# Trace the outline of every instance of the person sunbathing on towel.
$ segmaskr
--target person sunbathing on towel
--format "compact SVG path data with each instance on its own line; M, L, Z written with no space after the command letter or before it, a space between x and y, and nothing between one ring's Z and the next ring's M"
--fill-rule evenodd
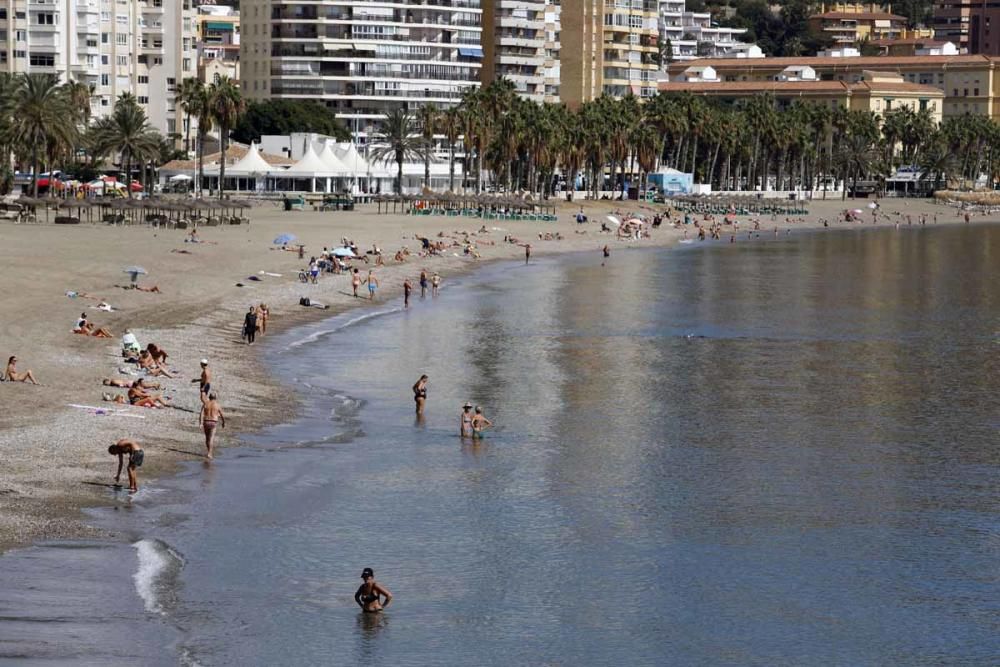
M136 285L134 289L145 292L160 293L161 291L156 285L149 287L144 287Z
M130 388L137 381L142 389L160 389L160 384L155 382L151 382L144 379L133 381L123 379L109 378L104 378L101 383L106 386L121 388Z
M140 386L140 380L136 380L129 389L128 394L129 403L136 406L153 408L160 407L171 407L169 403L160 396L147 393Z

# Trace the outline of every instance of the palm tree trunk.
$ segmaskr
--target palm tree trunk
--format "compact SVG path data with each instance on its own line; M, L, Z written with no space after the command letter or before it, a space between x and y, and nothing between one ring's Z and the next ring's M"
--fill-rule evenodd
M220 144L221 150L219 183L218 184L220 201L223 197L223 193L225 188L225 169L228 138L227 126L220 125Z
M454 193L455 167L455 149L454 142L449 142L449 191Z
M32 181L33 197L37 199L38 197L38 181L39 163L37 150L32 150Z
M125 162L124 160L125 173L124 177L128 199L132 199L131 176L131 152L126 150L125 153Z
M199 129L197 140L197 181L195 190L198 198L202 197L203 177L204 140L204 133Z
M424 187L430 190L430 162L429 147L426 147L426 152L424 156Z
M192 114L188 113L187 116L187 124L185 130L185 157L189 157L190 147L190 138Z

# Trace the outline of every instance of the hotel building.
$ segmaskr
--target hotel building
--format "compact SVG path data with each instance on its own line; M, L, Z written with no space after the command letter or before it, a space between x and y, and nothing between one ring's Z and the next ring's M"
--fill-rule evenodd
M367 132L386 112L400 107L412 110L429 103L443 108L459 103L464 92L479 86L483 59L481 0L242 0L241 5L241 79L244 95L250 99L311 99L323 102L337 114L357 136Z
M560 98L570 106L575 107L604 93L618 98L630 93L640 97L651 97L656 94L658 78L659 0L575 0L562 3L560 19L561 25L560 52Z
M191 0L0 0L0 70L8 73L41 72L57 74L63 82L72 80L90 85L93 91L91 116L98 117L111 113L115 99L124 93L132 93L146 110L152 125L166 135L184 133L175 99L176 86L181 79L196 74Z

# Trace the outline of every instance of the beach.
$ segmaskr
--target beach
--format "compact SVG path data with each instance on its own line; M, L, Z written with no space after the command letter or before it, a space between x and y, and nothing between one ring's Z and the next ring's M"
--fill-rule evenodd
M247 307L266 302L271 312L268 335L352 308L372 308L368 299L353 299L349 276L324 274L317 285L299 283L298 272L325 247L336 247L345 236L364 251L376 244L382 249L385 267L357 262L363 276L373 267L380 284L374 304L402 298L402 281L409 277L416 287L420 269L440 273L447 288L449 279L491 261L524 258L524 247L503 241L506 235L532 245L532 258L567 252L595 253L607 243L613 255L626 248L666 246L695 238L696 230L661 227L640 241L620 241L599 232L601 220L614 211L662 212L666 206L612 201L560 203L557 223L378 214L373 204L351 212L284 212L271 203L251 210L252 225L200 228L201 244L185 243L187 231L86 224L75 226L0 224L4 316L0 329L0 356L18 355L18 371L31 369L42 385L0 382L0 551L41 539L96 536L80 509L107 503L116 462L105 450L122 436L136 439L147 451L139 486L205 454L199 421L198 360L206 357L229 424L218 436L222 451L215 467L225 469L226 447L237 443L239 435L292 418L300 398L268 374L254 348L243 344L239 334ZM181 410L129 408L112 414L97 414L93 408L123 407L102 401L102 392L125 393L102 386L102 378L132 379L137 376L121 374L121 335L126 327L136 334L142 346L152 342L166 350L175 379L155 378ZM864 224L842 222L841 211L856 204L833 199L812 203L807 216L796 216L794 223L762 216L760 235L785 234L822 226L821 219L829 219L831 229L873 227L867 215ZM939 224L962 222L956 210L925 201L882 200L885 225L906 224L905 215L938 214ZM461 247L448 247L440 257L419 258L417 235L450 243L466 232L474 235L480 259L464 255ZM110 329L114 337L104 340L70 333L82 311L92 322ZM135 263L148 270L139 285L159 287L160 294L124 289L130 279L122 268ZM305 261L271 243L279 234L292 234L307 248ZM115 312L97 311L98 301L66 293L88 294L111 303ZM741 216L736 243L747 243L748 218ZM405 245L412 254L405 263L396 264L393 254ZM298 305L303 296L330 306L324 310ZM573 217L581 206L591 222L578 226ZM561 240L539 240L538 233L560 234ZM704 243L729 243L728 231L721 240ZM358 360L363 362L364 348L358 344Z

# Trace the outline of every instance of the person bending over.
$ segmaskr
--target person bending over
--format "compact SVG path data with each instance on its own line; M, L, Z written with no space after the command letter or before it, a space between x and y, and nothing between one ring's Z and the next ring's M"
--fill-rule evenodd
M118 467L114 482L119 483L121 474L124 464L124 459L127 454L128 458L127 472L130 492L134 494L138 490L136 469L142 465L144 458L144 452L141 446L133 440L125 438L119 440L107 449L109 454L118 456Z

